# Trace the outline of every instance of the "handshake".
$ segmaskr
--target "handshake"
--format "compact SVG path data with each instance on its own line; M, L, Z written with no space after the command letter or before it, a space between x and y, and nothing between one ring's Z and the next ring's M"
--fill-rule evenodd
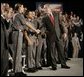
M36 29L35 31L38 35L41 31L39 29ZM19 29L20 32L24 32L24 30Z
M38 34L41 32L38 28L36 31L37 35Z

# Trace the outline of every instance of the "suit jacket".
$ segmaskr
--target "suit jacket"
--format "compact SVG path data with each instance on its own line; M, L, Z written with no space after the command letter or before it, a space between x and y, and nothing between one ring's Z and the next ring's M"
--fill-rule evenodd
M62 31L64 33L65 32L64 27L59 25L59 19L58 14L57 14L53 12L52 15L53 13L54 19L54 26L52 23L48 15L44 17L42 21L43 21L45 28L46 26L47 32L47 36L48 38L47 39L52 42L57 41L59 41L61 39Z
M55 29L56 35L58 39L61 39L63 33L66 33L65 27L64 26L60 24L59 18L59 14L54 12L53 11L53 15L55 20Z
M7 52L8 48L7 40L6 31L6 26L4 22L4 20L1 16L1 76L5 76L7 74L4 72L7 72L8 64L8 50Z

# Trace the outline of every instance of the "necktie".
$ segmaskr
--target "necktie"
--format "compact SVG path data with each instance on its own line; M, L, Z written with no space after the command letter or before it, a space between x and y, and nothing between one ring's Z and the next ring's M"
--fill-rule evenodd
M53 25L54 25L54 18L50 13L50 19Z

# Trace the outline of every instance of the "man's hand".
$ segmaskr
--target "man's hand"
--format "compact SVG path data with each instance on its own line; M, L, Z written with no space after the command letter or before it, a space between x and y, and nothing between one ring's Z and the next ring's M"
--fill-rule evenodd
M37 35L38 34L41 32L38 28L36 31Z
M67 36L67 34L65 32L63 35L64 40L66 40Z

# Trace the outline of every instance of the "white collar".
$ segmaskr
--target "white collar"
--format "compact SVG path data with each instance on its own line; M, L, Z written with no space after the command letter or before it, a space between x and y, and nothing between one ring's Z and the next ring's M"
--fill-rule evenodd
M4 20L5 18L3 14L2 13L1 15Z

